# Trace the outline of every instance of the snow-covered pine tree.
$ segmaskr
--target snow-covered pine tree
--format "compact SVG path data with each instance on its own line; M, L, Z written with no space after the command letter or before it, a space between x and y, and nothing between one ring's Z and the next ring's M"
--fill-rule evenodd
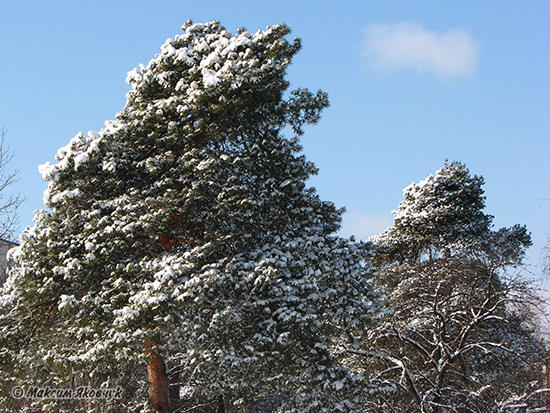
M377 309L368 264L369 248L331 235L338 229L342 211L323 201L304 183L317 169L301 155L298 140L303 125L317 122L321 110L328 106L327 94L300 89L286 94L285 72L301 42L284 40L290 29L282 24L252 34L243 30L233 35L216 22L196 24L184 24L184 33L166 41L157 57L127 75L131 89L124 109L98 133L79 134L57 153L55 164L47 163L40 168L45 179L50 181L43 200L50 209L37 212L34 225L21 234L21 246L13 255L20 266L11 276L3 301L13 307L2 323L7 358L19 376L60 386L89 377L93 385L125 386L125 399L110 401L116 412L145 400L136 382L147 377L150 411L168 412L168 380L183 396L200 392L202 397L246 402L248 397L278 396L284 410L354 409L349 393L354 387L345 370L334 363L330 353L331 338L337 329L360 327ZM281 134L285 128L296 136L289 140Z
M417 184L413 183L403 190L404 199L400 204L398 210L394 211L394 225L387 230L376 239L377 244L387 246L384 256L386 260L390 259L400 262L419 262L425 259L436 258L446 254L462 253L469 250L470 246L479 244L490 229L492 217L483 213L485 202L482 186L484 182L483 178L476 175L470 176L468 169L460 162L447 163L433 176L431 175Z
M385 412L513 412L513 406L541 407L548 403L549 394L541 377L542 362L549 354L530 327L537 321L534 309L541 303L529 285L513 272L513 268L521 264L526 248L532 243L526 228L518 225L496 231L492 229L492 216L484 214L483 178L471 175L463 163L447 163L436 174L404 189L404 200L395 214L394 225L372 241L381 247L377 262L380 268L379 283L385 287L388 313L375 328L368 331L361 351L349 351L365 363L363 367L372 380L371 399L368 411Z

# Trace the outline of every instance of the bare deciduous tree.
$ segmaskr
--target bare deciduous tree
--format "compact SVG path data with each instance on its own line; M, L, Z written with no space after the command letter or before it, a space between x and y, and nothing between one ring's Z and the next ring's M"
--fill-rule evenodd
M16 169L9 171L8 167L14 156L9 147L5 141L6 131L3 127L0 132L0 238L6 240L12 240L15 233L18 229L19 223L18 208L25 199L19 194L7 194L8 188L18 181L17 177L20 170Z

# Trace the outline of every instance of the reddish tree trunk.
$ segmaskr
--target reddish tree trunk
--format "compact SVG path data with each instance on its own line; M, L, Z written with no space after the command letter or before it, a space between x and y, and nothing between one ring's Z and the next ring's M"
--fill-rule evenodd
M149 409L151 413L169 413L169 408L168 381L164 362L156 347L159 343L157 341L145 343L146 353L148 357L147 374L148 387L149 405Z

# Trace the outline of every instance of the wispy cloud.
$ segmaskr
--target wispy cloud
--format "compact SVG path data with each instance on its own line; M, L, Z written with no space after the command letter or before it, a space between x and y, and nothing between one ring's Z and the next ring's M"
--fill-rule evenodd
M393 224L393 217L390 213L384 214L367 214L356 208L350 207L343 217L342 227L339 232L339 236L346 237L354 236L358 239L366 240L372 236L377 235Z
M418 23L406 21L395 24L371 24L365 29L364 48L365 54L377 68L395 70L411 68L421 71L429 71L445 77L463 76L474 72L477 66L480 44L473 39L468 32L458 29L452 29L445 33L440 33L428 30Z

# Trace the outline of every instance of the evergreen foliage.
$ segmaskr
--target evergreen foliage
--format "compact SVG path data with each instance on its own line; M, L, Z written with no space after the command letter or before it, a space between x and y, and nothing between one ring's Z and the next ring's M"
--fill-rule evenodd
M300 39L288 42L289 27L280 24L252 34L243 29L232 35L217 22L199 24L185 23L182 34L167 40L153 60L128 73L129 91L124 109L98 133L79 134L57 152L56 161L39 167L49 184L43 199L48 209L35 212L35 225L25 230L11 256L17 263L0 294L0 375L4 384L0 398L1 409L25 412L73 411L78 412L339 412L506 413L547 411L550 394L548 374L549 352L533 330L539 300L528 283L514 274L532 241L524 226L493 230L493 217L484 213L483 177L471 176L464 163L448 161L436 174L406 188L392 227L366 244L336 237L343 211L318 196L305 182L318 171L301 153L299 138L305 125L316 123L329 102L326 93L299 89L289 92L285 71L300 48ZM123 389L121 398L104 399L13 398L12 388L34 386L64 389L90 388Z
M21 245L12 256L20 265L7 282L2 300L9 312L1 317L3 365L15 366L4 378L61 387L77 383L108 387L124 386L124 397L101 406L117 412L146 406L145 369L161 358L174 389L185 398L224 398L225 402L278 395L280 411L354 410L358 401L353 378L334 362L330 352L331 340L342 329L361 328L377 312L376 297L370 283L369 248L331 235L338 229L342 211L323 201L304 183L317 169L301 155L298 140L305 124L315 123L328 102L326 93L300 89L287 93L286 69L300 48L300 41L287 42L288 27L280 24L252 34L243 30L232 35L218 23L196 24L185 23L182 34L166 41L156 58L127 74L131 89L124 109L98 133L79 134L57 153L55 164L47 163L39 169L49 184L43 200L50 209L37 212L34 225L21 234ZM46 411L58 401L34 401ZM283 129L295 132L291 140L282 136ZM91 406L70 407L85 410Z
M525 228L518 225L498 232L491 231L493 217L484 213L485 201L483 188L484 178L476 175L472 177L464 164L456 162L447 163L434 176L430 176L417 184L412 184L403 190L404 199L394 213L394 225L376 239L377 243L388 247L384 254L385 259L403 263L408 262L415 263L439 258L446 254L456 256L471 256L479 252L491 255L495 260L499 256L511 265L519 264L524 255L525 248L532 244Z

